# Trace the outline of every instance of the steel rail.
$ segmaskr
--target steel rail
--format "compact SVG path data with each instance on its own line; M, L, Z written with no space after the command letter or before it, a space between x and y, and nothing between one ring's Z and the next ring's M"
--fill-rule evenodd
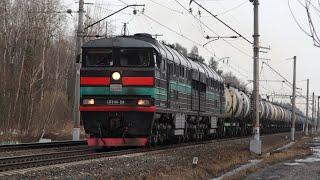
M82 140L84 141L58 141L54 142L38 143L28 143L16 144L0 145L0 152L7 151L13 151L29 149L33 149L48 148L55 148L60 147L75 146L86 145L86 141Z

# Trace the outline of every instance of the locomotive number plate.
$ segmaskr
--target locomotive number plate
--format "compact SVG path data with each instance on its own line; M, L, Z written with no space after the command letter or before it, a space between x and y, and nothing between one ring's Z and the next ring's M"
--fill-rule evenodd
M125 101L123 100L107 100L107 104L112 105L121 105L125 104Z
M122 84L110 84L110 91L115 92L121 92L122 90Z

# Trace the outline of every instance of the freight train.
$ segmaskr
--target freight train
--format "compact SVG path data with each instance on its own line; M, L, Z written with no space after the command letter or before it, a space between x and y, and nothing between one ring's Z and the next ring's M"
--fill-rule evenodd
M80 82L80 106L81 118L87 137L88 146L102 146L106 147L155 145L168 142L198 141L204 139L226 136L238 136L251 134L252 128L250 94L225 84L223 78L207 65L185 56L170 46L158 41L148 34L141 33L130 36L122 36L93 40L84 44L82 48L83 55ZM260 108L261 132L270 133L289 130L291 114L289 110L280 105L261 99ZM297 114L296 127L300 130L305 119L303 115Z

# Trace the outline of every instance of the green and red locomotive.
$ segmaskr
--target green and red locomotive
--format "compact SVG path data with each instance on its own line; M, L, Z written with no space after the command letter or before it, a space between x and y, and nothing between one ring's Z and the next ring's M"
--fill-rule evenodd
M198 140L228 135L244 135L251 132L250 109L250 97L243 92L233 90L225 87L223 80L216 72L205 64L188 58L173 48L157 41L148 34L136 34L132 36L123 36L93 40L84 44L82 48L83 54L80 83L80 107L82 123L88 137L87 141L89 146L103 146L107 147L122 146L143 146L172 141L179 141ZM289 125L289 112L279 105L269 106L264 105L269 103L261 103L261 115L263 127L288 129ZM298 115L297 127L301 127L305 117Z

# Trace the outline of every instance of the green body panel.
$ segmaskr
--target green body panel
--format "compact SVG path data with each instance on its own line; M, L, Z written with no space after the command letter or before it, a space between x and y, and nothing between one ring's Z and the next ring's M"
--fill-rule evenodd
M218 100L219 102L220 99L218 95L219 94L217 94L213 92L207 91L206 93L206 97L211 100Z
M184 94L191 95L191 86L188 85L183 83L178 83L175 81L170 81L170 89L173 90L177 91ZM158 99L165 101L166 101L168 97L167 96L167 89L158 87L156 87L155 90L155 98Z
M181 92L185 94L189 94L190 96L191 92L191 86L183 83L178 83L175 81L170 81L170 88L171 90L175 90Z
M178 83L175 81L170 81L170 89L173 90L177 91L184 94L191 95L191 86L183 83ZM167 98L167 91L166 89L157 87L155 90L155 98L157 99L166 100ZM218 102L220 101L219 94L213 92L207 91L206 93L206 97L211 100L217 100Z
M155 88L153 87L122 87L122 91L120 92L116 92L110 91L110 88L108 87L80 87L80 96L87 95L148 95L154 98L155 94Z
M159 99L165 101L167 100L167 90L163 88L156 87L155 90L155 99Z

